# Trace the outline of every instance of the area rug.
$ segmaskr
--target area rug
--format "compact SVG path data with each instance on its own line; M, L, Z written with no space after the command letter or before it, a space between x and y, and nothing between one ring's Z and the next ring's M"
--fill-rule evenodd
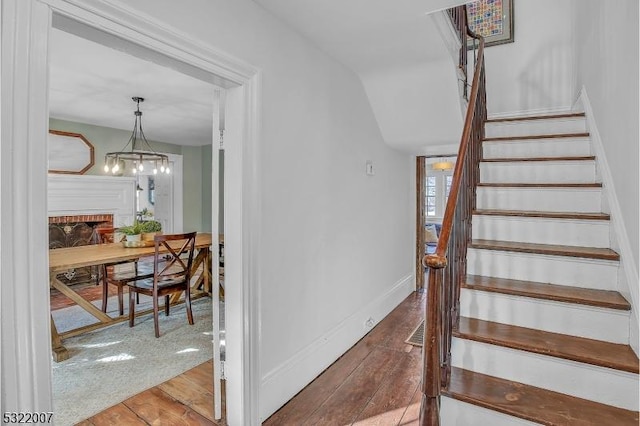
M416 346L421 347L423 346L424 336L424 327L425 323L424 320L423 320L410 335L406 341L405 342L412 345Z
M134 395L168 380L212 358L212 306L210 298L202 298L192 302L195 325L188 325L184 305L173 306L169 318L160 313L159 323L161 336L156 339L154 334L153 315L148 315L137 318L133 329L126 322L63 340L70 353L70 359L59 363L53 362L54 423L59 426L73 425L125 400ZM78 310L77 306L54 312L62 324L67 323L65 310ZM77 312L68 312L71 316ZM114 305L118 304L114 301L110 301Z

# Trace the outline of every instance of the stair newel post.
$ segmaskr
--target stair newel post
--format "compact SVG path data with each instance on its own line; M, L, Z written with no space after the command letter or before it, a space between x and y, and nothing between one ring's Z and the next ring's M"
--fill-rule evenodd
M428 255L423 262L424 266L429 267L429 276L427 284L427 289L424 344L422 353L423 359L423 366L421 386L422 396L420 415L420 426L439 426L439 400L441 385L441 359L442 313L442 284L443 278L442 269L447 263L446 258L442 258L435 255Z

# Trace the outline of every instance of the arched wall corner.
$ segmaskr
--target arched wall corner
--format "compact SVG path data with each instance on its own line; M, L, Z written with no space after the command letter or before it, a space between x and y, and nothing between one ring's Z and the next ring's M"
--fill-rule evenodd
M3 411L52 411L50 319L48 285L47 196L46 150L43 146L48 129L48 36L54 15L112 38L126 41L202 72L226 83L237 120L226 138L229 161L224 175L232 190L225 191L225 212L238 221L225 224L225 253L230 262L226 285L227 324L235 324L237 334L227 334L227 356L238 361L233 365L227 365L227 377L232 393L227 395L228 424L258 424L259 390L259 326L260 310L259 287L259 238L260 232L259 141L261 81L259 70L229 55L138 13L122 3L93 0L2 0L0 18L2 35L1 70L0 219L0 295L2 348L0 352L2 385L0 405Z

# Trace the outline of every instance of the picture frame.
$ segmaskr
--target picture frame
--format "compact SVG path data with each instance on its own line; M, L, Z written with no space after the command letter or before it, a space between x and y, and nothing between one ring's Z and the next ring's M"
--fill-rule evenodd
M48 172L56 174L74 174L81 175L87 172L95 163L94 147L82 134L55 130L49 130L47 147L48 151Z
M514 42L513 0L479 0L467 3L467 15L469 28L473 31L484 37L486 47ZM473 38L468 43L468 49L473 49Z

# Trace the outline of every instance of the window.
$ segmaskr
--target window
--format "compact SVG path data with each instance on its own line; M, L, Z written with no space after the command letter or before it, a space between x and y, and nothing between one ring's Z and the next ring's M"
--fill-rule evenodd
M451 175L446 175L445 178L445 205L448 199L452 183L453 176Z
M427 193L426 200L426 213L428 217L436 215L437 185L437 180L435 176L428 176L427 179L426 189Z
M427 218L443 218L446 204L452 183L452 176L453 170L443 171L435 171L429 170L426 179L426 185L425 210Z

